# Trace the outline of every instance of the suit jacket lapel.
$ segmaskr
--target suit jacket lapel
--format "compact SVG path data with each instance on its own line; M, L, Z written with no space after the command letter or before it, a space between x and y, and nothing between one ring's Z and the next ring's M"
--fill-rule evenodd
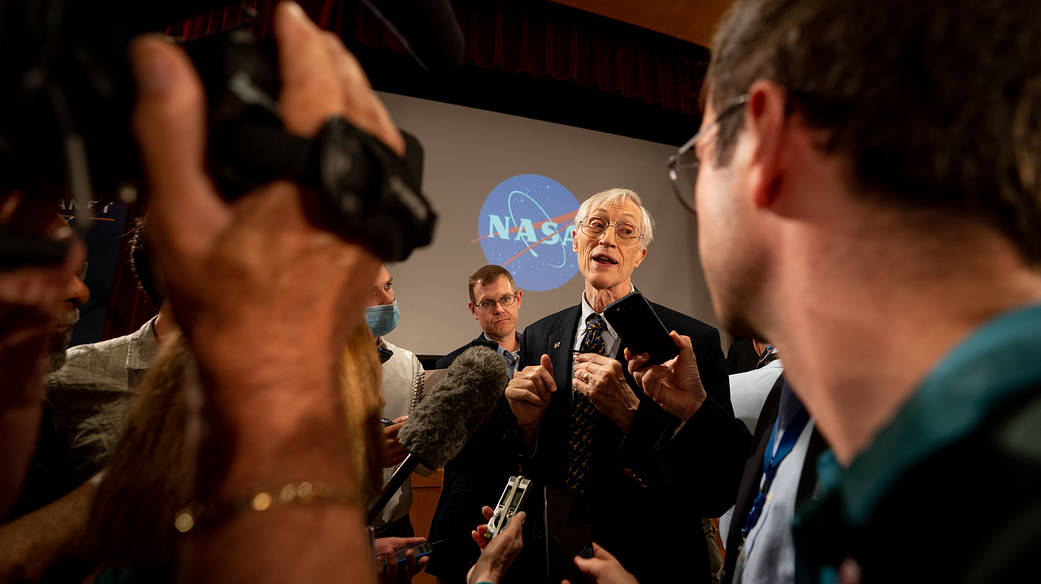
M572 356L569 351L574 343L576 326L581 313L579 307L575 307L560 315L549 329L542 351L550 357L553 367L553 376L557 388L540 425L539 440L539 451L547 468L554 473L566 473L567 465L568 423L571 400L571 370Z
M562 402L570 406L571 398L571 385L570 381L573 362L573 355L570 351L574 346L579 318L581 314L581 308L577 305L563 315L558 321L556 327L550 334L547 352L550 356L553 365L554 377L557 384L557 391L558 395L554 396L554 402Z

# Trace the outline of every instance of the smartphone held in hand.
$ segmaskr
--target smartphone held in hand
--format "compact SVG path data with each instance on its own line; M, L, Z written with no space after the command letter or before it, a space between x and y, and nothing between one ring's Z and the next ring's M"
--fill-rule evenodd
M638 290L633 292L610 304L604 310L604 317L619 336L623 346L629 349L633 354L648 353L652 364L661 364L678 355L679 351L668 331L645 297Z

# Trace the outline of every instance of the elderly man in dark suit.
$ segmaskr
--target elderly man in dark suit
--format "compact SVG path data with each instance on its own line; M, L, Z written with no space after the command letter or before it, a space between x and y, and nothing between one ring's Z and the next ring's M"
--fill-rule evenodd
M668 413L641 391L625 368L621 341L601 314L607 305L633 291L632 274L646 256L653 234L653 221L635 192L616 188L592 196L580 206L572 242L585 283L580 304L541 319L524 330L518 372L507 388L498 413L505 422L504 440L519 455L522 472L547 488L549 536L552 541L560 527L583 530L586 536L615 554L642 582L672 581L680 572L687 581L708 582L709 568L705 541L674 537L676 533L700 532L699 517L717 517L733 503L749 441L747 430L733 415L725 366L718 332L710 326L666 307L651 304L666 327L692 339L701 394L681 418ZM518 563L539 561L538 554L528 549Z

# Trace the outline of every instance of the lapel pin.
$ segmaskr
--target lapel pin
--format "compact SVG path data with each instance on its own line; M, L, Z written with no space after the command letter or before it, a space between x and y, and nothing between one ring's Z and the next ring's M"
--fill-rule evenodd
M554 350L555 349L559 348L560 344L560 343L558 340L553 346Z

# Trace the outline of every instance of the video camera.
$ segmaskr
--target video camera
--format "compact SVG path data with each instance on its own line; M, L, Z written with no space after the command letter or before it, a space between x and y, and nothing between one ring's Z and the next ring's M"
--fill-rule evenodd
M227 0L181 0L166 2L43 0L0 0L0 141L0 190L53 200L70 195L76 203L79 229L88 225L90 200L112 200L120 193L136 192L142 172L129 126L134 94L128 59L128 43L139 34L158 31L214 9L236 4ZM274 43L256 38L242 25L201 39L182 42L198 70L207 94L209 135L207 168L219 191L229 200L277 178L289 179L317 193L338 231L360 242L386 261L399 261L430 242L437 217L421 192L422 150L417 140L406 133L407 153L400 158L374 138L341 119L331 120L313 140L287 133L276 104L280 86ZM391 0L365 0L427 69L456 66L462 59L462 37L447 0L402 3ZM0 268L61 262L65 247L0 224Z

